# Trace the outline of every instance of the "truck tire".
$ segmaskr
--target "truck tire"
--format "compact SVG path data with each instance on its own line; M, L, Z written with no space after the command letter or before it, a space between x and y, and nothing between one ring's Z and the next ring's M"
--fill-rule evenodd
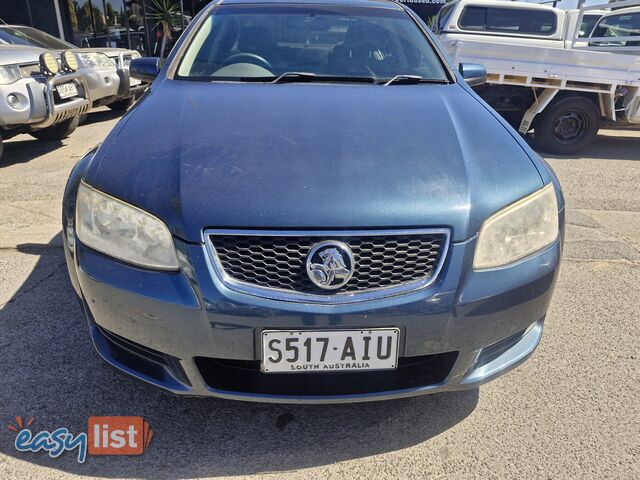
M111 103L106 106L109 108L115 111L126 111L132 105L134 101L134 97L132 97L120 100Z
M60 140L69 136L78 127L80 116L77 115L69 119L49 127L31 132L30 135L40 140Z
M594 102L583 96L574 95L559 98L543 111L536 120L534 128L534 136L541 149L548 153L563 154L574 154L585 148L595 140L601 124L601 117L599 108Z
M1 133L0 135L0 160L1 160L3 152L3 139Z

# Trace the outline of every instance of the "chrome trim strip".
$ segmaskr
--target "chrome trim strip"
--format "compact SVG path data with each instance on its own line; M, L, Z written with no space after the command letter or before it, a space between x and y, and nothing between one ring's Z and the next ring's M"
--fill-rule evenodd
M428 229L372 230L251 230L227 229L204 229L203 234L203 242L211 260L210 264L216 277L228 288L239 293L276 300L291 302L336 305L375 300L408 293L423 289L434 283L438 277L446 259L450 244L450 230L443 228L426 228ZM405 235L423 235L425 234L439 234L444 236L444 241L440 258L432 274L428 277L394 286L349 293L338 293L331 295L322 295L303 293L281 289L262 287L235 279L227 274L218 257L214 247L210 239L211 235L260 236L288 237L302 236L311 237L331 237Z

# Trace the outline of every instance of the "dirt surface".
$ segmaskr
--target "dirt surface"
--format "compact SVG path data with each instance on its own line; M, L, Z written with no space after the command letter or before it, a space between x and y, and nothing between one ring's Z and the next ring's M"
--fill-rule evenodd
M60 238L61 197L68 173L82 155L105 137L118 119L111 111L91 112L89 121L63 142L40 142L23 135L7 142L0 166L0 367L3 387L0 392L0 478L120 477L183 478L235 476L317 478L640 478L640 365L638 347L640 313L640 132L607 131L580 157L548 159L563 184L567 204L567 231L564 261L542 343L535 355L519 368L479 390L360 405L308 406L263 405L204 399L176 398L120 375L102 362L92 347L84 320L68 280ZM66 426L73 432L86 431L89 415L143 415L155 433L148 452L138 457L89 457L83 465L69 452L54 460L43 453L19 453L14 447L15 433L5 427L18 415L33 417L35 431Z

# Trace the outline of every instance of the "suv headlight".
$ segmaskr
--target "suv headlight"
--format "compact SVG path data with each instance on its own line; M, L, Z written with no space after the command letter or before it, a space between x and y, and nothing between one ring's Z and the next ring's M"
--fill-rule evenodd
M79 240L89 247L108 255L132 264L153 269L178 270L178 261L171 233L164 223L152 215L144 211L96 190L81 182L78 192L76 208L76 232Z
M5 66L0 66L0 85L7 85L13 83L21 78L20 68L16 65L7 65Z
M503 266L525 257L553 243L557 238L559 233L557 200L553 183L495 213L483 223L478 238L473 265L476 270Z
M115 66L115 62L106 55L102 53L96 52L79 52L78 57L83 66L88 67L104 67Z

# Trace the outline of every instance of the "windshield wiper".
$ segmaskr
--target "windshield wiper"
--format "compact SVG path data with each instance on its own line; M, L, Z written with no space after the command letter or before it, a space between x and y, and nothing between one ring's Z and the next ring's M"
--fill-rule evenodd
M451 83L445 79L435 79L425 78L418 75L399 74L389 79L382 79L377 82L384 85L382 86L388 86L394 84L414 84L425 83L442 84L446 84Z
M311 81L316 78L316 74L307 72L295 72L286 72L276 77L271 83L281 83L287 81L295 81L293 82L302 81Z
M372 77L333 76L331 75L318 75L314 73L304 72L285 72L271 81L272 84L290 82L325 82L329 83L334 82L357 82L374 83L376 79Z

